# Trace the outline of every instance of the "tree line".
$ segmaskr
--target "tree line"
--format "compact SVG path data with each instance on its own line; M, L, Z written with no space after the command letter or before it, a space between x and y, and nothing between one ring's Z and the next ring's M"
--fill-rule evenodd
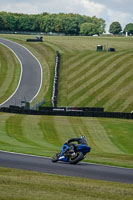
M58 13L60 14L53 14L45 13L33 15L14 13L0 12L0 31L14 31L12 32L23 31L41 32L50 33L48 32L57 33L62 33L70 35L88 35L101 34L106 31L105 30L105 20L101 18L97 18L96 16L91 17L83 15L75 14L69 13L71 14Z
M133 35L133 23L126 24L124 29L122 31L122 27L120 23L116 21L114 22L112 22L111 26L110 24L109 32L115 35L118 34L122 33L120 34L126 34L127 33L129 35Z
M62 33L68 35L89 35L91 36L96 34L99 35L104 33L106 24L105 25L105 20L101 18L97 18L96 16L91 17L83 15L70 13L68 14L62 13L56 14L52 14L45 12L41 14L31 15L18 13L14 13L0 12L0 31L5 31L18 32L16 31L24 32L22 31L31 32L40 32L51 33L49 32L56 33ZM109 28L109 32L113 34L127 33L129 35L133 35L133 23L131 23L127 24L123 30L120 23L116 21L117 22L112 22L112 23Z

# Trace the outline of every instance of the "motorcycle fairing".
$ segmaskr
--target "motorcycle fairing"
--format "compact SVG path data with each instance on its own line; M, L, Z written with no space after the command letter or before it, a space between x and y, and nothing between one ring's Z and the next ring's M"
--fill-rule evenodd
M59 158L59 162L60 161L68 162L69 158L64 156L60 156Z
M77 147L77 151L79 151L83 153L84 155L89 152L90 152L91 148L89 146L83 145L78 145Z

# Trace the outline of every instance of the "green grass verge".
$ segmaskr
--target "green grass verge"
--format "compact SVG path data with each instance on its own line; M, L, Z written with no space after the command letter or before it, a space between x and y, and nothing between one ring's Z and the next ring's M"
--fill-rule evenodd
M1 44L0 45L0 103L4 102L5 100L9 98L16 89L18 84L21 71L20 63L19 62L16 57L13 53L12 51L11 51L6 47Z
M87 139L88 143L92 147L91 153L88 154L85 161L89 162L120 166L130 167L133 168L133 150L132 146L133 142L133 135L132 131L133 127L132 120L113 119L97 118L70 117L50 116L41 116L21 115L4 113L0 113L0 149L3 150L17 152L25 153L50 157L59 151L64 142L73 137L77 137L81 135L85 135Z
M4 168L0 168L0 199L3 200L45 200L50 200L48 199L55 200L68 200L72 199L77 200L75 199L83 200L81 199L90 200L106 200L110 199L117 200L133 200L133 185L131 184L116 183L112 182L93 180L83 178L69 177L45 174L20 170L8 169Z

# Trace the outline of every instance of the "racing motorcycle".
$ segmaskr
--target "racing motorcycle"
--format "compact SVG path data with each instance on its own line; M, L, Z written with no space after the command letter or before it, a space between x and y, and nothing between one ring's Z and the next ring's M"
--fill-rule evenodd
M78 144L79 145L74 145L74 149L73 152L67 144L66 142L61 148L61 151L55 155L52 159L52 162L62 161L65 162L72 164L76 164L80 161L84 159L86 154L90 152L91 148L89 146Z

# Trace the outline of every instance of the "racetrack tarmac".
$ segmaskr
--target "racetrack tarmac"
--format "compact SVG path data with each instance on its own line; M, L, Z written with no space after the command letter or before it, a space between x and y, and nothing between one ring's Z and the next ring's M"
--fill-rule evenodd
M28 170L53 174L63 175L67 176L71 176L87 178L92 179L109 181L127 183L133 184L133 169L125 168L114 167L101 165L92 164L81 162L78 164L74 165L62 162L52 163L50 158L35 156L20 154L6 152L0 151L0 166L3 167L13 168L20 169Z
M3 107L9 107L9 105L12 105L21 106L21 101L26 101L30 102L35 98L39 91L41 87L42 81L42 71L41 66L39 62L33 55L29 50L22 46L14 42L4 39L0 38L0 43L6 46L10 49L12 50L19 60L21 65L21 74L19 83L17 88L13 95L6 101L1 104L0 106Z

